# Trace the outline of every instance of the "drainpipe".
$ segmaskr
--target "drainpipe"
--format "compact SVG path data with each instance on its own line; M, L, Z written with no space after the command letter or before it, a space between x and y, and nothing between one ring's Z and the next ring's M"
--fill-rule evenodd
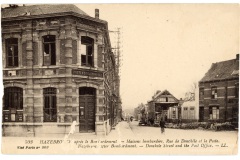
M33 51L34 53L33 48L34 48L33 45L33 35L34 37L33 28L33 18L31 22L32 24L31 30L32 32L32 63L31 67L32 75L31 74L32 78L32 85L33 89L32 87L33 91L34 92L34 87L33 72L33 64L34 66L33 62L34 64L33 60L34 56L33 58ZM35 110L34 103L34 93L33 94L33 135L35 138L35 125L34 127L35 123L34 125L35 122L34 117L35 119L35 115L34 110Z

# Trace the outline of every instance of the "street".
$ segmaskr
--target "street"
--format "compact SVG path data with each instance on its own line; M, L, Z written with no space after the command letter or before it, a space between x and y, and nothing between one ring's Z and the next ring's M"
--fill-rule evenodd
M191 130L175 129L165 128L165 133L163 134L161 134L160 129L160 127L145 126L138 126L138 121L133 121L129 123L129 125L135 137L154 138L192 138L208 138L206 139L213 138L223 138L230 141L236 142L238 134L238 132L236 131L221 131L201 130Z
M106 153L117 154L206 154L236 154L238 148L237 143L238 131L222 131L198 130L166 129L164 134L161 134L160 127L142 126L138 126L138 121L134 121L130 122L122 121L115 126L107 136L97 136L93 134L83 134L75 132L67 139L54 137L50 138L42 137L3 137L2 140L3 143L2 148L5 153L11 153L14 151L21 151L21 153L28 153L30 149L20 150L16 147L29 147L26 143L31 142L30 147L48 147L50 150L43 149L35 150L31 150L35 153L52 153L51 148L56 150L58 154L60 150L64 153L70 153L70 149L76 154L86 153L93 154L102 154ZM56 142L61 142L61 145L54 143ZM9 150L9 147L14 148L13 150ZM91 147L97 148L92 151ZM127 151L125 147L128 147Z

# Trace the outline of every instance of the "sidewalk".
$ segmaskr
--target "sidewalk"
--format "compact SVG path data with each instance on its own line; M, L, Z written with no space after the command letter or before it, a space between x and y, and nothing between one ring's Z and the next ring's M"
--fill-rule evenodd
M130 124L125 121L121 121L123 122L119 122L115 128L116 129L114 129L109 133L110 134L106 136L106 138L121 139L133 138L134 136L134 134L132 130L131 129Z

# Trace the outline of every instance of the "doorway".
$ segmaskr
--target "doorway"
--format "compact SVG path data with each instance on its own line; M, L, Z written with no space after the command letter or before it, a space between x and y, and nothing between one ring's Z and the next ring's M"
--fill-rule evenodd
M199 122L203 122L204 120L204 107L200 107L199 110Z
M79 131L82 132L95 132L95 114L96 94L96 90L95 88L87 87L80 87L79 90L79 123L80 123L79 127Z

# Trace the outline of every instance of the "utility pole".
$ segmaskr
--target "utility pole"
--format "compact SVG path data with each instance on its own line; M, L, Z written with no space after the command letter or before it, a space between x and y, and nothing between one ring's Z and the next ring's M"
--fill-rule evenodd
M120 28L116 28L118 29L115 31L109 31L111 30L107 31L110 32L117 33L117 43L115 48L111 48L114 49L115 49L114 54L115 59L116 77L115 81L116 85L116 91L118 99L117 100L117 108L116 106L117 118L118 120L116 121L120 121L122 116L122 110L120 94L120 69L121 63L120 59L121 55L120 49L121 39L120 41L121 33Z

